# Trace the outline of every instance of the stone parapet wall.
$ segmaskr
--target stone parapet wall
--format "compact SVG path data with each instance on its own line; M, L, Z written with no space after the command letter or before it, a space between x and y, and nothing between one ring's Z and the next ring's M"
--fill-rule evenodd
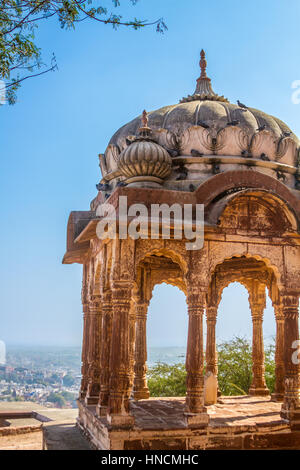
M42 424L36 424L38 425L24 426L8 426L0 428L0 437L2 436L17 435L27 433L38 432L42 430Z

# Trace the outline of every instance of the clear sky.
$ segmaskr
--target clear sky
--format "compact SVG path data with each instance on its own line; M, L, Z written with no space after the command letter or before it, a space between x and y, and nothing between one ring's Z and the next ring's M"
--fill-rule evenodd
M120 126L141 114L143 109L150 111L165 105L177 103L182 97L194 91L195 81L199 75L199 54L202 47L206 50L208 66L207 70L216 92L224 95L234 102L238 99L247 104L279 117L300 136L299 106L291 103L292 82L300 79L299 29L300 5L299 0L205 1L193 0L140 0L134 8L122 0L124 16L152 20L163 16L169 29L164 35L156 34L153 28L135 31L124 28L114 32L111 27L89 22L80 23L76 31L62 31L56 21L45 21L36 34L36 39L43 52L45 62L55 52L60 70L25 82L20 90L16 106L2 106L0 113L0 166L1 224L0 236L1 262L0 338L9 343L75 345L81 342L82 317L80 296L82 271L79 265L63 266L61 262L65 249L66 225L70 210L88 210L90 201L96 194L95 184L100 180L97 154L104 151L111 136ZM177 290L158 286L150 308L149 341L153 346L184 345L187 320L184 298ZM244 290L232 285L224 293L217 330L219 338L229 339L233 334L250 334L251 323ZM268 336L274 332L275 324L269 307L266 314L265 331ZM163 318L165 335L160 326Z

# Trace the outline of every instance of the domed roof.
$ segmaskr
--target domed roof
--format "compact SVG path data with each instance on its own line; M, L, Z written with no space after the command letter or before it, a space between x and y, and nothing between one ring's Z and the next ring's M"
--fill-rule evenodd
M163 186L171 189L188 190L191 186L196 187L216 173L232 170L253 169L283 181L292 188L300 189L300 142L297 137L282 120L244 104L237 100L237 104L230 103L225 97L219 95L213 91L210 78L206 76L206 65L205 54L202 50L200 64L201 74L197 81L195 92L185 97L177 104L163 107L148 113L147 118L150 130L151 140L167 151L172 158L172 172L164 179ZM141 115L117 130L111 139L105 153L100 155L100 165L104 182L109 182L112 191L122 175L120 157L136 138L139 134ZM132 152L139 146L132 146L128 154Z
M299 146L299 141L297 137L284 122L275 117L253 108L248 107L246 112L242 111L239 106L228 102L214 101L210 100L196 101L184 102L174 105L166 106L154 111L148 113L149 121L149 126L154 130L164 129L169 130L183 131L192 126L203 126L208 129L221 130L230 123L248 132L253 134L260 128L272 132L275 136L279 138L287 133ZM135 135L140 127L140 116L139 116L119 129L110 140L110 144L119 145L121 140L131 135ZM239 121L237 124L233 121Z
M157 110L148 113L149 125L154 130L165 129L170 131L183 132L188 128L194 126L199 126L208 129L213 129L218 132L226 127L238 127L248 134L253 134L263 130L271 132L275 137L279 138L283 136L292 138L298 146L300 142L296 136L284 122L277 118L261 111L244 105L237 100L238 105L230 103L225 97L216 94L211 87L211 81L206 74L206 63L204 51L202 49L200 64L201 74L197 81L197 85L194 94L182 99L178 104L163 107ZM120 140L125 137L131 134L136 134L140 124L140 116L133 120L119 129L110 140L110 144L120 145Z

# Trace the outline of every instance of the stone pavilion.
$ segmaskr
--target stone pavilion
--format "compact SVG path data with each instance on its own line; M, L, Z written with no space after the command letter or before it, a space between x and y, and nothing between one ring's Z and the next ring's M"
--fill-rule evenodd
M97 186L98 192L88 211L75 211L70 213L67 230L67 249L62 262L83 264L82 302L83 308L82 380L80 392L78 425L97 449L188 449L221 448L258 448L261 437L271 436L268 442L290 439L289 447L300 446L300 402L299 365L295 353L299 337L298 312L300 289L300 167L299 140L286 124L279 119L242 103L234 104L213 91L211 79L207 77L205 53L201 51L201 74L197 81L196 90L176 104L143 114L122 127L113 135L104 154L99 155L102 178ZM176 286L184 292L188 308L188 337L186 354L187 388L185 400L173 398L169 400L150 399L147 383L147 353L146 336L147 312L154 286L163 282ZM253 326L253 378L248 397L219 398L218 403L207 406L204 401L204 360L208 371L217 378L218 368L215 331L219 305L223 289L233 282L239 282L248 290ZM185 238L177 239L171 226L168 239L159 234L154 240L147 234L136 239L119 237L120 223L115 238L97 236L97 227L101 217L96 211L102 203L110 204L118 214L120 196L127 196L128 205L141 203L149 207L153 204L202 204L204 208L204 242L201 249L187 251ZM276 323L276 378L275 393L270 396L264 375L263 315L267 293L272 301ZM226 420L231 408L236 412L234 424ZM203 322L207 323L207 341L203 344ZM255 403L260 404L261 422L253 407ZM243 426L238 421L253 409Z

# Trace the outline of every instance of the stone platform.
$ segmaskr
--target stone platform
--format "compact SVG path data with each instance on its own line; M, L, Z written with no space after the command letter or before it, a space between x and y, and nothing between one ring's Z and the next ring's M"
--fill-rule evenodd
M95 406L86 406L83 402L79 402L79 411L78 426L90 441L92 445L98 449L131 450L173 450L232 449L300 449L300 432L291 431L287 423L280 416L281 403L274 402L268 397L238 396L234 397L220 397L218 404L207 407L210 418L209 426L205 429L189 428L186 423L184 412L184 398L153 398L130 403L131 413L135 419L135 426L130 429L121 429L111 427L105 418L98 418Z
M0 402L0 422L5 421L0 429L0 450L90 450L89 442L83 437L76 425L77 409L67 409L47 408L33 402Z

